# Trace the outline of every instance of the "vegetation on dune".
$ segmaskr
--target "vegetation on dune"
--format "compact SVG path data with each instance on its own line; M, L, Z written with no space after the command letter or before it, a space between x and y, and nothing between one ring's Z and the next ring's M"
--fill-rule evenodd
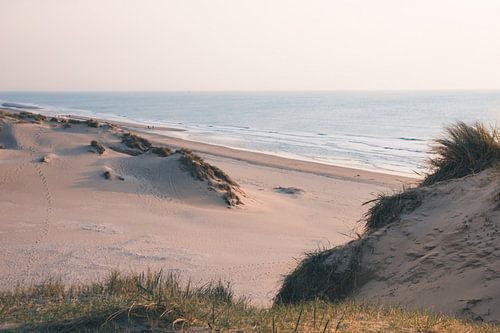
M144 152L148 151L151 147L152 145L150 141L146 139L134 134L129 132L130 133L124 133L121 138L122 138L122 143L126 145L126 146L130 148L140 150L138 151Z
M153 147L150 141L135 134L128 132L120 135L122 145L118 145L110 147L112 149L118 152L126 154L133 156L137 156L147 152Z
M104 282L66 287L58 281L49 281L43 284L24 289L19 288L11 292L0 292L0 329L9 331L108 332L122 331L135 332L153 331L162 332L174 329L179 331L216 332L379 332L387 331L398 332L500 332L500 328L489 325L479 325L440 315L421 312L409 312L396 307L387 307L350 302L328 303L317 299L292 305L277 305L270 308L259 308L249 305L245 299L237 299L228 285L220 282L194 287L189 283L182 284L177 275L149 272L145 274L123 275L114 272Z
M365 214L366 223L365 226L365 230L369 232L373 231L399 220L401 215L401 214L408 213L419 207L422 203L423 195L421 190L417 188L407 188L389 195L381 193L376 198L364 203L363 205L373 204Z
M173 152L170 148L166 147L157 147L155 146L151 148L151 152L161 157L167 157L173 154Z
M25 111L22 111L18 113L8 113L8 116L11 117L22 120L26 121L35 122L39 122L47 120L47 117L43 115L29 112Z
M96 150L99 155L102 155L105 151L105 149L103 145L97 141L96 140L92 140L90 145Z
M148 140L135 134L129 132L121 135L121 142L128 148L124 148L119 146L112 147L113 150L133 156L137 156L147 152L150 152L159 156L160 157L167 157L173 154L173 152L170 148L162 146L161 147L155 146Z
M219 179L229 184L235 186L239 185L233 180L223 171L219 168L210 164L205 162L201 157L195 154L189 149L180 149L176 151L182 155L180 159L183 164L188 167L194 176L200 180L215 179Z
M433 156L429 160L429 166L431 171L416 188L407 188L392 194L380 194L374 199L363 204L373 204L365 215L366 223L366 230L370 232L399 220L400 214L409 213L421 205L423 194L420 188L428 186L440 181L459 178L482 171L500 162L500 132L495 128L489 129L484 125L480 123L469 125L459 122L454 125L445 128L445 137L434 140L434 145L431 150Z
M224 191L223 198L226 203L230 206L235 206L243 204L238 194L227 184L218 184L217 187L223 191Z
M93 119L88 119L86 122L86 124L90 127L98 128L100 126L99 122Z
M431 151L436 155L429 160L429 164L431 171L422 182L422 186L428 186L440 181L464 177L467 175L477 173L490 167L500 161L500 133L499 129L495 127L488 129L484 124L477 122L471 126L463 122L459 122L454 125L446 128L444 137L434 141L435 144Z
M169 147L163 147L153 146L149 140L131 133L125 133L121 135L122 142L127 148L116 146L111 147L113 150L135 156L150 152L161 157L167 157L176 153L180 155L179 159L181 166L195 178L201 181L207 181L211 189L222 192L224 201L230 206L235 206L243 203L242 202L237 192L239 192L239 185L224 172L221 169L206 162L199 156L193 153L191 150L183 148L173 152Z
M180 149L175 151L181 155L179 159L183 167L190 172L193 177L201 181L207 181L212 189L218 190L224 193L223 198L229 206L233 206L241 204L241 200L236 191L240 186L223 171L221 169L206 162L199 156L195 154L190 150L186 149Z
M300 261L298 267L291 273L286 276L274 300L274 304L282 304L299 303L305 301L316 299L329 300L342 300L351 295L352 292L356 285L356 274L359 263L359 254L361 243L354 241L344 245L327 250L319 250L306 254L304 259Z

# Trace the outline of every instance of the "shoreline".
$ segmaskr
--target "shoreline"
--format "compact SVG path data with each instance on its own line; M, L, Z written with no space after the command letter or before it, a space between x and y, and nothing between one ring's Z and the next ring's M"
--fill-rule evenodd
M201 154L229 159L247 163L253 165L262 166L285 170L302 172L336 179L384 185L393 185L413 183L420 179L405 176L353 168L345 166L340 166L284 157L281 156L216 145L207 143L188 140L142 130L137 131L134 127L123 126L128 129L134 129L142 135L154 142L164 144L178 148L187 148Z
M348 180L372 181L375 179L380 179L380 184L387 184L411 183L418 182L421 177L408 175L396 172L390 172L386 170L371 170L359 167L328 163L292 157L283 156L266 152L261 152L242 148L232 147L200 141L195 141L174 136L169 134L169 132L187 132L187 129L165 126L151 125L155 127L150 129L147 124L131 121L130 122L104 118L69 114L55 114L48 112L39 113L49 117L57 117L81 120L85 121L90 119L119 126L129 130L139 132L152 140L176 147L184 147L203 154L226 158L234 159L252 164L262 165L287 170L305 172L339 179ZM0 107L0 110L4 110L8 112L28 112L35 113L46 109L23 109L4 107ZM392 178L399 179L396 183L392 182Z

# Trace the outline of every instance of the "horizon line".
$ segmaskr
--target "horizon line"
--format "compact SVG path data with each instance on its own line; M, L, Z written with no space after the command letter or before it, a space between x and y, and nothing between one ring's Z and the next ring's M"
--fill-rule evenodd
M255 93L292 92L437 92L442 91L451 92L455 91L480 92L500 92L500 88L431 88L427 89L316 89L283 89L255 90L251 89L245 90L230 90L232 89L224 90L141 90L84 90L86 89L78 90L28 90L0 90L0 93L135 93L139 92L144 93L239 93L237 92L246 93L252 92Z

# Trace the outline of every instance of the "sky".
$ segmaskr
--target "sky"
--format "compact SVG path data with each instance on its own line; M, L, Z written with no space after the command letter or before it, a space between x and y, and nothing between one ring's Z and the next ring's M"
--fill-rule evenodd
M0 91L18 90L47 91L131 91L304 90L363 90L500 89L500 0L301 0L0 0Z

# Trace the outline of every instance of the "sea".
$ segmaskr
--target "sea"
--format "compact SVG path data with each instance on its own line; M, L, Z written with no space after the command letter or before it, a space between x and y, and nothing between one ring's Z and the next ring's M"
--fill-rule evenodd
M493 126L500 126L500 91L309 91L305 92L0 92L0 106L39 107L42 113L53 115L76 115L183 129L166 134L189 140L315 162L410 176L425 172L432 140L443 135L443 128L459 121L470 123L477 121Z

